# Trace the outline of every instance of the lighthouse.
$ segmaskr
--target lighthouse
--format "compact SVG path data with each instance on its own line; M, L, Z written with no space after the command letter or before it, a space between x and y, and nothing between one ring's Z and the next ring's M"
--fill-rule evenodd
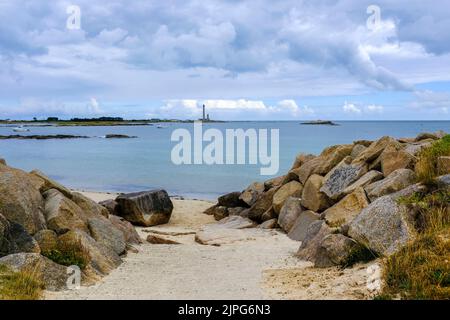
M206 115L205 117L206 113L205 110L205 106L203 103L203 112L202 121L204 122L206 119Z

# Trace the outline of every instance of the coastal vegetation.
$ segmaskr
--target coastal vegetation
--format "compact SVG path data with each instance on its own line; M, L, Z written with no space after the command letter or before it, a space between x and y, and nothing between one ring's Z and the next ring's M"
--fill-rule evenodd
M29 269L15 272L6 266L0 264L0 300L36 300L41 297L44 286L40 276L37 270Z
M58 264L65 266L70 266L74 265L78 266L82 270L86 268L90 261L90 256L88 251L82 244L79 240L72 242L66 242L58 241L56 247L51 249L47 251L42 251L41 254L46 257Z

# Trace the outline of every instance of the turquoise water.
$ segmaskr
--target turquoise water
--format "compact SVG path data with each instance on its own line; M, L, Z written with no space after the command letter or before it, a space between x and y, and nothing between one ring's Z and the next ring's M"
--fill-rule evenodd
M32 127L30 134L70 134L94 136L102 136L110 133L136 135L138 139L104 139L100 138L65 140L0 140L0 156L6 159L9 165L26 170L39 169L58 181L72 188L91 190L128 192L156 188L163 188L173 195L180 195L193 198L212 199L223 193L242 189L254 181L262 181L271 177L259 175L260 165L174 165L171 161L171 149L177 143L169 141L172 131L177 128L185 128L192 131L193 124L170 124L164 129L159 129L154 126L98 127ZM351 142L360 139L376 139L385 135L397 137L412 137L423 131L432 132L439 130L450 132L450 121L338 122L341 126L301 126L298 121L292 122L240 122L218 123L204 125L204 129L215 128L222 130L229 128L279 129L280 137L280 168L277 175L284 174L290 167L296 155L301 152L318 154L326 146ZM12 128L0 127L0 135L14 134Z

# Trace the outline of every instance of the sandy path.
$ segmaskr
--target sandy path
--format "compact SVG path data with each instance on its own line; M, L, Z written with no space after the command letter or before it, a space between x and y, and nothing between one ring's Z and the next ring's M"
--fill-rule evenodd
M299 272L309 269L310 263L297 260L293 255L299 247L299 243L289 239L281 232L271 230L264 233L264 237L258 237L252 240L237 242L219 247L202 245L195 242L193 234L169 237L181 241L181 245L144 244L138 247L139 253L131 253L124 259L124 263L94 286L82 288L78 290L47 294L47 299L268 299L294 299L325 298L311 293L311 284L316 278L323 286L332 288L337 285L327 280L322 282L319 278L327 274L338 282L340 276L335 268L322 271L311 279L312 273L308 272L299 277ZM157 227L138 229L144 240L150 230L156 230L160 233L182 232L187 233L196 231L203 225L214 222L213 218L201 213L212 204L204 201L188 200L174 200L174 210L170 223ZM353 287L364 287L361 279L352 278L353 273L349 272L350 279L341 279L350 283L338 293L340 298L362 298L364 294L353 294ZM113 197L113 195L85 193L97 201ZM300 278L305 280L300 284ZM330 298L333 298L330 290Z

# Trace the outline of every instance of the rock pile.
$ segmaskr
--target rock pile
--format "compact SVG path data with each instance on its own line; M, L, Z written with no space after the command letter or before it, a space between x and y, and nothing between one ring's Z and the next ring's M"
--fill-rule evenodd
M387 136L375 141L356 141L352 144L331 146L327 148L318 156L301 154L297 156L291 169L286 175L268 180L263 183L254 183L242 192L234 192L220 197L217 204L205 211L220 220L230 216L239 216L250 219L260 224L260 228L280 228L286 232L290 238L301 242L297 255L303 259L311 261L318 267L324 267L343 264L365 250L374 255L390 255L398 250L415 236L414 222L414 213L397 200L401 197L407 196L419 191L426 192L426 187L416 183L415 165L419 152L436 140L443 137L445 133L439 132L435 134L421 134L413 139L395 139ZM447 168L445 172L450 173L447 156L437 161L440 168ZM448 175L439 180L448 182Z
M48 258L50 253L75 244L79 245L87 256L88 265L82 269L82 282L88 284L116 268L122 261L122 257L133 244L138 244L142 242L132 223L147 226L169 222L173 206L167 192L160 190L121 195L114 201L110 201L107 206L100 205L81 194L68 189L36 170L29 173L9 167L3 159L0 163L0 264L5 264L13 270L20 270L31 267L40 271L48 290L62 290L67 288L66 281L70 275L67 271L67 267L59 264Z

